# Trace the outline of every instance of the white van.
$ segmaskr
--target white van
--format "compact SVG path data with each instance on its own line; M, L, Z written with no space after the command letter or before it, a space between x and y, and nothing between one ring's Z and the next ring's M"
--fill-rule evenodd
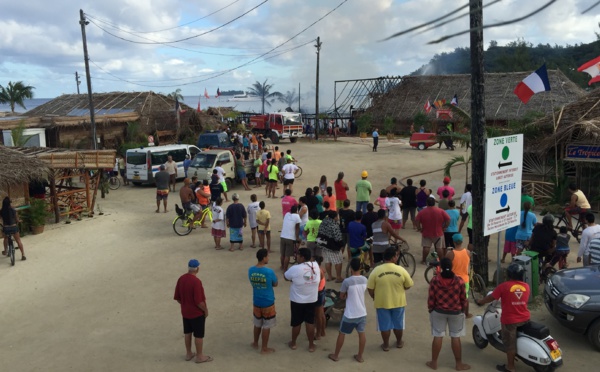
M170 145L151 147L143 147L127 150L126 155L126 164L127 178L135 185L139 185L143 183L154 183L154 174L159 171L160 165L165 164L169 154L177 164L178 171L177 175L179 179L184 178L183 162L187 154L193 159L196 154L200 152L199 148L193 145L182 144L180 145Z

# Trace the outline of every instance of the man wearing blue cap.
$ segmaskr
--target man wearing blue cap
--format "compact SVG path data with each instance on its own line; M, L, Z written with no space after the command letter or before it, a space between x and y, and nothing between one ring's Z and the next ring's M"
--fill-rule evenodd
M446 255L452 262L452 270L456 276L458 276L462 278L465 284L465 290L468 298L470 284L469 277L469 271L471 256L470 251L463 247L463 237L461 233L457 233L452 236L454 245L454 249L449 249ZM467 303L465 313L467 318L471 318L473 315L469 313L468 301Z
M195 363L203 363L213 361L212 357L203 354L203 341L205 330L205 320L208 315L205 294L201 280L197 276L200 264L197 259L191 259L188 264L188 272L179 278L175 290L174 298L181 306L181 311L183 319L183 326L185 338L186 354L186 362L195 358ZM195 340L196 353L193 353L191 348L192 332Z

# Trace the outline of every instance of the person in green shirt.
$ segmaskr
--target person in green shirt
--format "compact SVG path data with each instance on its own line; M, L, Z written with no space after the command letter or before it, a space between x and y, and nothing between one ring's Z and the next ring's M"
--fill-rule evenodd
M521 194L522 192L521 201L521 209L523 209L523 206L525 202L530 202L532 210L534 207L534 199L530 195L529 196L525 187L522 187L522 189Z
M364 215L367 211L367 205L370 201L370 195L372 191L372 187L371 182L367 181L368 173L367 171L362 171L361 176L361 180L358 181L355 186L355 189L357 193L356 206L356 211L361 211Z
M273 159L272 158L271 163L267 168L267 171L269 175L268 179L268 183L267 187L268 193L267 197L270 197L275 198L275 194L277 186L279 169L276 164L277 164L277 160Z
M322 257L322 249L318 247L316 241L318 233L322 220L319 219L319 213L314 209L309 212L309 219L304 228L304 233L306 236L307 245L306 246L311 252L312 259L313 261L317 259L317 257Z

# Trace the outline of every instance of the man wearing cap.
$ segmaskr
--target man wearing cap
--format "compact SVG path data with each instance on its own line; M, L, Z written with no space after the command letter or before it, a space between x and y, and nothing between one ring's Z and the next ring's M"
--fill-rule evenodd
M452 262L452 270L456 276L458 276L462 278L465 284L466 296L468 297L470 284L469 279L469 269L471 256L470 251L463 247L463 236L459 233L455 233L452 237L454 248L449 250L446 255ZM469 313L469 306L467 301L465 312L467 318L471 318L473 315Z
M239 244L239 250L243 250L243 228L246 227L247 219L247 215L245 207L239 202L239 196L236 192L232 196L233 204L229 205L227 209L225 214L227 227L230 229L230 241L231 245L229 251L233 252L235 244Z
M364 215L367 211L367 204L369 203L370 195L372 191L372 185L368 180L367 182L368 172L364 169L361 174L361 179L356 183L355 187L356 193L357 191L356 211L361 211Z
M455 194L455 191L453 187L449 186L450 181L451 181L450 177L445 176L443 180L443 186L439 187L437 190L437 195L439 196L440 200L444 198L443 193L444 190L447 190L449 192L449 196L446 197L447 200L452 200Z
M188 272L180 277L177 282L174 295L174 299L180 304L183 321L183 326L185 338L186 355L185 360L189 361L195 358L195 363L203 363L213 361L212 357L203 354L203 341L205 330L205 320L208 315L205 294L201 280L197 276L200 264L197 259L191 259L188 264ZM192 353L192 333L194 338L196 353Z
M169 191L170 191L169 184L170 177L168 172L165 170L166 168L164 164L159 167L160 170L154 175L154 179L156 184L157 191L156 196L156 200L157 206L156 213L159 213L161 199L163 201L164 213L168 212L167 211L167 202Z

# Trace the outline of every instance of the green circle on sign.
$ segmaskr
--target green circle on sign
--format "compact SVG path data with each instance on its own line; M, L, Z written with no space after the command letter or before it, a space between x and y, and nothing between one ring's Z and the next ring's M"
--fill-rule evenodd
M509 156L509 148L510 147L506 146L502 149L502 156L503 160L507 160Z

